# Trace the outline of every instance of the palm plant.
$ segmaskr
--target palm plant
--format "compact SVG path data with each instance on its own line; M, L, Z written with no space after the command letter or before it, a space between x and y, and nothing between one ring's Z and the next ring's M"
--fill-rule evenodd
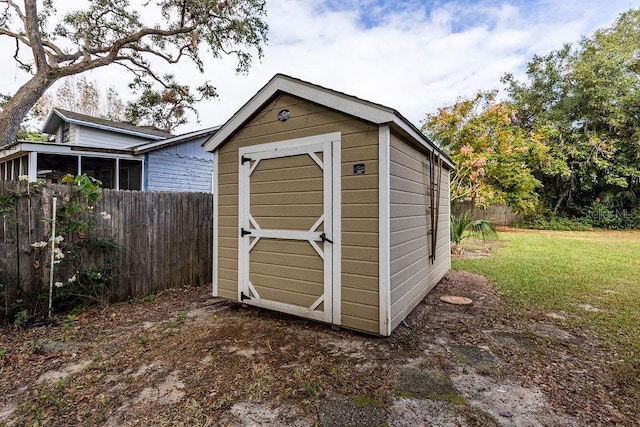
M493 221L482 219L473 220L471 213L467 211L457 216L450 214L451 224L451 231L452 253L457 254L462 254L463 250L461 246L462 241L467 238L473 238L485 240L497 239L497 234L495 230Z

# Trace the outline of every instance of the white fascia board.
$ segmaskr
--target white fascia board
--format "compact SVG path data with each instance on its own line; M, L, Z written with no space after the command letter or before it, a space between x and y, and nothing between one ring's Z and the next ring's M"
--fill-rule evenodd
M79 147L75 145L52 144L28 143L21 143L18 148L19 151L26 152L34 152L50 154L77 155L92 157L97 157L114 158L140 160L139 158L132 154L125 154L94 151L86 151L78 149Z
M386 123L392 121L394 116L393 112L380 106L375 106L363 101L354 99L349 96L281 75L277 75L261 89L235 114L204 144L205 151L213 151L229 137L275 94L279 91L316 103L376 124Z
M129 148L134 148L136 153L142 153L150 151L156 148L175 143L179 143L182 139L195 139L207 133L212 132L217 130L222 126L215 126L213 127L191 132L173 137L164 139L159 141L155 141L151 143L146 142L141 144L137 144L126 147Z
M370 122L376 124L386 123L392 119L393 115L392 111L386 109L380 106L374 106L365 101L353 99L352 97L302 82L282 78L278 83L278 89L291 94L313 102L342 112Z
M91 122L84 121L66 117L64 114L56 109L54 109L49 113L42 130L46 133L53 133L45 131L49 126L49 122L52 120L54 115L59 117L60 121L65 121L76 125L108 131L116 133L120 133L155 140L167 139L166 137L140 132L113 127L101 125Z
M23 155L24 153L28 153L29 150L26 150L23 143L20 143L7 148L0 150L0 160L4 160L4 159L17 157L19 155Z
M108 131L110 132L123 134L145 138L155 140L162 140L167 139L166 137L129 130L114 127L106 126L84 121L72 119L67 119L68 122L76 125Z
M397 115L394 115L393 123L400 128L409 135L421 145L428 150L431 151L441 152L441 150L436 147L435 144L428 140L425 135L418 131L411 125ZM446 155L441 154L444 163L446 163L452 170L455 166Z
M51 120L53 120L54 116L58 117L59 121L63 120L64 116L60 113L55 109L55 108L51 110L46 119L41 130L45 133L49 133L51 134L55 132L47 132L47 130L49 127ZM57 126L54 126L54 131L57 129Z

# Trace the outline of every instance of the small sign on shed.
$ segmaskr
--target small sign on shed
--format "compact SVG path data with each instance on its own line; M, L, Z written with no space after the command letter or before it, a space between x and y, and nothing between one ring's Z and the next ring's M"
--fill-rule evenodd
M365 173L365 164L363 163L358 163L353 165L353 174L356 175L364 175Z

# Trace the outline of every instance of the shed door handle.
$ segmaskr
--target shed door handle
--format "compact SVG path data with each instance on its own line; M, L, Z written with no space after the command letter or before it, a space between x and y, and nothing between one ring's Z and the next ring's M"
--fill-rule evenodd
M326 235L323 231L323 233L321 233L319 237L320 237L321 241L326 242L333 244L333 241L326 237Z

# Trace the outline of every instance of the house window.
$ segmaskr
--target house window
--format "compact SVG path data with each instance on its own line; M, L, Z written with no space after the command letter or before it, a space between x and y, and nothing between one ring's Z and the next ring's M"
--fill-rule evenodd
M122 159L119 163L120 168L119 171L119 190L142 190L142 162L135 160L126 160Z
M61 142L69 142L70 140L70 126L69 122L63 122L62 124L61 137Z
M28 156L24 156L20 158L20 175L22 176L29 175L29 158Z
M56 184L61 182L62 178L67 174L78 175L78 160L77 156L68 156L44 153L40 153L37 158L37 177L40 178L46 179L48 183L52 183Z
M100 180L102 188L111 189L115 189L115 159L110 158L90 157L83 156L81 160L81 167L82 173Z

